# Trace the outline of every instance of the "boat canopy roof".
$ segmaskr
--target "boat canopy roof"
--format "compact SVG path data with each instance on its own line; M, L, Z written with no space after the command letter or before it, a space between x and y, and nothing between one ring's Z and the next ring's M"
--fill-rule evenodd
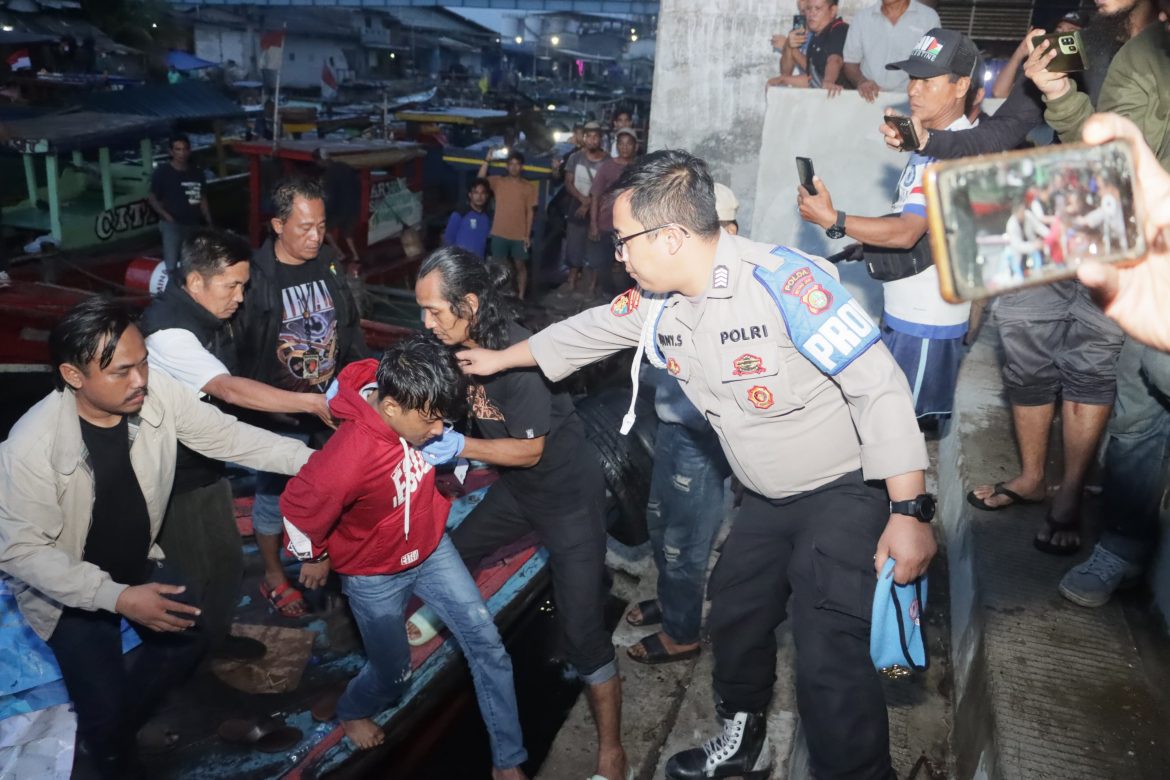
M80 103L85 110L116 114L131 114L146 117L154 117L175 121L207 121L220 119L243 118L246 113L241 105L212 84L193 80L172 84L150 84L118 91L94 92L84 97Z
M421 144L406 142L392 142L372 140L334 141L311 139L281 140L279 146L274 148L273 141L236 142L231 145L234 150L247 155L274 156L279 158L304 161L312 160L316 150L323 150L330 158L342 161L354 169L371 168L381 168L426 155Z
M107 147L128 146L138 143L143 138L165 136L170 130L170 121L161 118L137 115L124 115L81 111L72 113L43 115L31 118L0 122L0 146L22 153L58 153Z
M395 114L395 118L400 121L424 123L475 125L505 124L511 121L511 115L507 111L469 107L448 107L443 108L400 111Z

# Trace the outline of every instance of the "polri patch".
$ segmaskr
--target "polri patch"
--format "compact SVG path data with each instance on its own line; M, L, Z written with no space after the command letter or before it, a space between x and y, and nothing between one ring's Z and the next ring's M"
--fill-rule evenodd
M766 370L761 357L749 353L745 353L732 360L733 376L749 376L761 374Z
M784 293L798 298L806 307L812 315L820 315L833 304L833 295L816 281L810 268L806 266L795 271L785 280L782 288Z
M774 272L757 266L753 274L772 297L783 318L793 344L800 353L827 375L835 376L881 338L878 328L858 303L838 280L804 256L786 247L776 246L771 253L785 260ZM793 290L799 285L812 305L794 294L786 294L785 288L791 281ZM818 296L815 302L809 295L815 285L822 288L827 297L822 301Z
M612 301L610 309L612 315L616 317L625 317L635 311L640 303L641 297L640 290L636 287L634 287L620 294Z
M672 357L668 359L666 366L667 371L673 376L678 376L681 370L680 365L675 358Z
M765 410L773 406L774 402L774 397L772 391L766 387L759 384L748 389L747 394L749 402L758 409Z

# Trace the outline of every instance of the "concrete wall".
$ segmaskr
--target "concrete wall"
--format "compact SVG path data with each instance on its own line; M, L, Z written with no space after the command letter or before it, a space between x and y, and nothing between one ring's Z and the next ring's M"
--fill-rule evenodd
M797 0L661 0L658 26L649 149L684 148L708 160L716 179L730 186L740 199L740 223L750 235L765 107L764 83L778 72L779 54L771 49L771 34L789 31ZM839 12L845 19L872 0L843 0Z

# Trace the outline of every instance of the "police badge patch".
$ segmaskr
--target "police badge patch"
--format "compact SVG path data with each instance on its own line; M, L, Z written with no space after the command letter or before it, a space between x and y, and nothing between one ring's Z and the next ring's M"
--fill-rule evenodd
M675 358L672 357L667 360L666 369L672 376L678 376L681 370L680 365Z
M640 291L636 286L620 294L612 301L610 309L612 315L616 317L623 317L628 315L637 309L641 299Z
M733 376L748 376L762 374L765 370L762 359L759 356L748 353L744 353L732 361L733 372Z
M806 307L811 314L819 315L830 307L833 302L832 294L817 282L810 268L803 267L791 274L784 282L782 288L784 293L798 298Z
M757 385L752 387L747 391L748 399L757 409L765 410L773 406L774 402L773 392L766 387L761 385Z

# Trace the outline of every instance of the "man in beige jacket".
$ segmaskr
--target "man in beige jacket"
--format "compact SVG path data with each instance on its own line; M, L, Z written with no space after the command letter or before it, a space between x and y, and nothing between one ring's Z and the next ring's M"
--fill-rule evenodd
M79 742L101 777L131 778L143 776L134 756L135 733L161 695L182 679L203 648L198 605L182 603L184 589L165 565L164 552L155 543L172 488L178 442L205 456L293 475L312 453L302 443L243 424L205 403L169 377L157 372L148 385L146 343L125 309L112 302L94 297L75 306L53 329L49 340L56 390L27 412L0 446L0 567L26 621L54 652L77 714ZM144 646L122 663L120 617L133 622Z

